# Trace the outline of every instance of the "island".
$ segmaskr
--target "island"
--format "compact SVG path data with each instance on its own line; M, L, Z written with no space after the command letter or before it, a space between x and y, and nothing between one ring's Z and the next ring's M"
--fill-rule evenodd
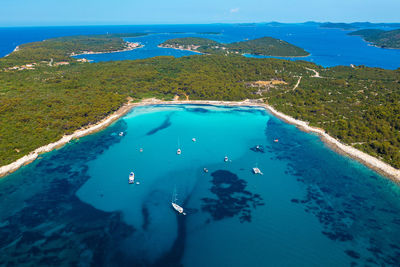
M360 30L349 33L349 35L352 35L361 36L365 41L369 42L373 45L382 48L386 48L399 49L400 47L400 29L388 31L377 29L363 29L365 30Z
M83 62L69 56L84 51L112 51L125 48L120 40L118 46L103 41L91 47L91 43L96 44L96 37L85 46L83 41L76 44L69 41L78 39L85 40L89 37L65 37L53 42L46 41L23 45L7 57L0 59L0 147L0 166L8 165L41 147L43 151L48 151L46 146L51 143L59 145L61 139L85 127L90 127L84 133L90 133L93 126L99 128L118 117L114 112L125 112L133 104L148 98L156 98L167 102L177 98L200 101L236 101L265 106L287 121L313 129L327 138L329 144L345 144L351 148L360 150L389 164L396 169L400 168L400 69L390 70L360 66L347 67L341 66L326 68L307 61L294 61L271 58L249 58L230 53L214 53L177 58L166 56L145 59L95 63ZM221 44L200 38L201 43L185 39L191 45L207 46L212 50ZM8 64L38 62L33 68L21 70L9 69ZM66 60L69 64L59 66L40 64L40 60L51 60ZM240 54L249 46L243 45ZM235 47L241 47L236 43L228 48ZM390 175L389 171L383 173Z
M266 37L238 42L230 43L220 43L210 39L193 37L188 37L184 38L177 38L168 40L159 45L161 47L188 50L201 53L210 54L247 54L282 57L303 57L311 55L308 52L301 48L284 41L270 37Z
M72 56L82 54L106 53L127 51L141 47L140 43L135 43L124 41L123 37L137 37L147 35L143 33L113 33L115 34L95 35L70 36L54 38L38 42L23 44L17 47L13 52L0 60L0 68L5 66L12 67L17 67L21 66L30 68L36 65L50 64L54 62L68 62L63 65L77 60L71 57Z
M363 22L343 23L337 23L327 22L325 23L321 23L319 24L321 28L330 28L334 29L351 30L370 28L383 27L387 27L396 28L400 27L400 23L379 23Z

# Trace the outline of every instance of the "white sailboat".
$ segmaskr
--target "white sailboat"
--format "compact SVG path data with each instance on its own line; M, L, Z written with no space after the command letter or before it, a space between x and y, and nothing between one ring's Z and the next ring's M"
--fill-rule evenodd
M258 174L263 175L263 174L259 168L258 167L258 163L256 163L256 167L253 168L253 172L254 174Z
M176 154L177 152L177 155L181 155L182 152L180 148L179 147L180 147L179 140L178 138L178 147Z
M259 168L258 167L254 167L253 169L253 173L255 174L259 174L263 175L263 174Z
M185 215L187 214L185 213L183 208L179 205L177 204L176 189L174 190L173 201L172 199L171 204L174 209L175 210L179 213Z

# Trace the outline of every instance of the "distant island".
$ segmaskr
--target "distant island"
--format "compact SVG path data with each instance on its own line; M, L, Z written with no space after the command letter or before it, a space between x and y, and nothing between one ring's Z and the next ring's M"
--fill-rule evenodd
M320 27L323 28L334 28L346 30L353 30L367 28L386 27L396 28L400 27L400 23L378 23L364 22L344 23L337 23L328 22L324 23L320 23Z
M290 57L304 57L310 55L308 52L301 48L284 41L270 37L266 37L238 42L230 43L220 43L210 39L193 37L188 37L184 38L177 38L168 40L159 45L161 47L188 50L208 54L248 54L269 56Z
M140 47L138 43L125 42L122 37L135 37L147 35L143 33L117 33L115 34L93 35L69 36L65 37L53 38L39 42L23 44L16 48L14 52L0 60L0 67L13 67L19 65L27 65L50 64L50 62L65 62L70 63L76 60L70 56L81 54L108 53L113 52L128 51Z
M349 35L354 35L361 36L365 41L369 42L377 47L386 48L400 49L400 29L390 31L386 31L378 29L363 29L365 30L360 30L349 33Z

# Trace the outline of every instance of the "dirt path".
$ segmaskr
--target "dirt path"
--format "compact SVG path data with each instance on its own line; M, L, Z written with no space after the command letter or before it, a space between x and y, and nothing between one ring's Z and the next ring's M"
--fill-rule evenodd
M322 78L319 73L319 72L315 70L310 68L306 68L306 69L314 72L314 73L315 74L310 77Z
M299 85L301 81L302 77L303 76L300 76L296 84L293 88L292 90L294 91Z

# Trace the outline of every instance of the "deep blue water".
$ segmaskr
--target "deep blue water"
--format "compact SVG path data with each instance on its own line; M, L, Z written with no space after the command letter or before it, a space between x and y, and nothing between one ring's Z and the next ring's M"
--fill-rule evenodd
M394 69L400 67L400 50L376 48L370 45L357 36L348 36L346 31L338 29L324 29L315 24L257 24L249 26L230 24L213 24L209 25L152 25L130 26L93 26L71 27L37 27L15 28L0 28L0 57L8 54L19 44L28 42L37 41L53 37L80 34L100 34L119 32L171 33L167 35L152 35L136 38L129 38L129 40L142 42L146 46L140 50L119 53L96 55L87 55L83 57L97 61L103 61L144 58L162 55L185 56L191 52L157 48L158 44L167 39L185 36L204 36L222 42L231 42L267 36L279 38L306 49L312 55L301 59L311 61L324 66L347 65L351 64ZM217 32L222 34L216 35L198 35L202 32ZM171 34L177 32L190 34Z
M153 106L137 108L102 132L75 141L56 151L45 154L33 163L0 180L0 265L19 266L26 265L138 266L245 266L398 266L400 254L400 187L353 160L339 155L327 148L317 136L299 131L296 127L286 124L260 109L186 105L182 106ZM170 207L175 191L177 202L185 208L186 216L178 214ZM128 185L128 175L133 170L140 184ZM256 165L265 175L254 175L251 170ZM178 147L182 149L182 155L175 155ZM229 162L224 162L224 156L229 156ZM122 137L117 134L122 131L126 134Z

